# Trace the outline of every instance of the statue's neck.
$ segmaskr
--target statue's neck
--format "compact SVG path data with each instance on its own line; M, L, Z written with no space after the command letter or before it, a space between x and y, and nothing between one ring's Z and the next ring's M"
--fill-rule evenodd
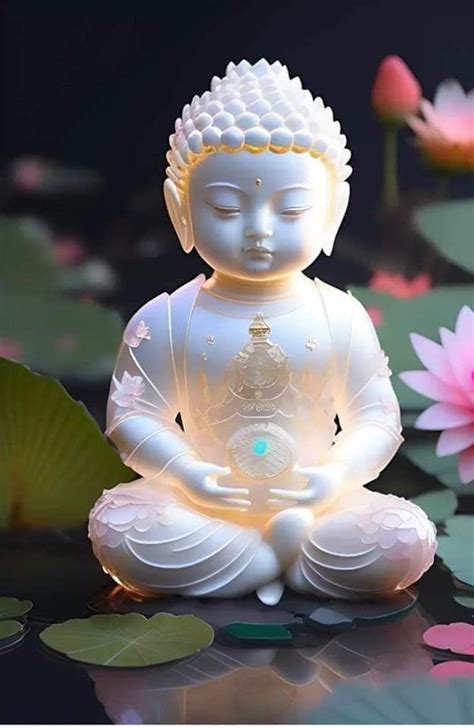
M204 288L208 291L214 294L232 298L236 300L249 301L254 301L258 300L262 301L290 298L300 291L301 282L307 279L302 272L297 272L287 277L271 280L258 281L252 280L242 279L215 271L209 280L204 284Z

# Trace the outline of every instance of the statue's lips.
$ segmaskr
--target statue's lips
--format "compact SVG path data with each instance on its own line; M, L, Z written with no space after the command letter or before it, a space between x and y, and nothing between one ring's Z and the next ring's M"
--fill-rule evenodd
M268 248L262 247L254 247L250 248L244 249L244 252L247 253L254 255L273 255L273 251L269 250Z

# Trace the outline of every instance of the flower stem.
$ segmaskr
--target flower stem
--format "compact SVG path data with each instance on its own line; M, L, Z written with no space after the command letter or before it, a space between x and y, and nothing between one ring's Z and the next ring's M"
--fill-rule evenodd
M397 206L399 202L398 175L397 162L397 141L398 127L392 124L385 124L384 147L383 187L383 203L386 210L391 210Z

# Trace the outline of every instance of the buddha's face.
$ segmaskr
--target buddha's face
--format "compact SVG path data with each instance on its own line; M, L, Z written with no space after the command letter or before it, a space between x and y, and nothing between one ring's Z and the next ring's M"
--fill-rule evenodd
M320 254L330 226L331 176L325 165L308 154L291 152L280 154L268 151L256 154L243 151L235 154L219 152L208 155L192 169L188 193L188 214L193 232L194 243L201 257L215 270L236 277L255 280L277 279L305 269Z

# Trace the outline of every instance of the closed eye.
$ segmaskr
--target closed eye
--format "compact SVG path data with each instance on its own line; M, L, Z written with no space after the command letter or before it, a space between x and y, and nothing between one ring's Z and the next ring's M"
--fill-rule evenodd
M240 208L235 206L229 206L217 205L214 203L209 203L214 210L219 214L223 216L234 216L240 214Z
M310 210L312 206L302 206L298 207L295 207L283 209L280 214L286 217L296 217L302 215Z

